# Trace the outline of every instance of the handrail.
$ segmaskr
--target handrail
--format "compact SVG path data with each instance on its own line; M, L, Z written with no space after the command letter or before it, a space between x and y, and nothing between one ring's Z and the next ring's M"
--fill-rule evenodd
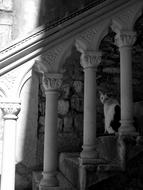
M56 27L73 18L81 14L94 7L108 0L97 0L89 4L85 7L77 11L72 13L68 16L64 18L58 19L54 21L52 21L45 25L45 26L43 30L39 30L41 31L35 33L35 36L37 36L41 34L42 34L42 33L54 28L55 27ZM22 41L25 42L28 40L31 40L29 39L34 37L34 35L30 35L20 42L15 43L14 45L10 45L9 47L4 49L0 51L0 54L2 54L8 51L12 48L16 47L19 43L22 44Z
M67 17L50 24L47 24L37 28L31 33L26 35L25 38L13 40L10 46L0 51L0 76L21 65L29 60L34 58L42 53L52 46L54 44L59 42L59 40L71 38L69 37L71 36L78 33L82 31L82 27L84 28L86 23L87 24L92 21L93 22L95 22L95 17L98 21L102 19L102 18L106 18L106 14L114 11L115 12L119 7L123 5L127 4L132 1L128 0L118 0L120 1L112 0L98 0L98 4L94 6L91 4L81 10L78 11L72 14Z

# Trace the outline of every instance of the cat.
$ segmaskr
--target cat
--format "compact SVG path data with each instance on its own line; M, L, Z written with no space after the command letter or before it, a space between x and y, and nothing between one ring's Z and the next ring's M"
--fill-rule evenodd
M99 92L100 96L100 100L101 102L104 106L104 133L107 134L116 134L114 133L118 132L118 128L120 127L120 105L118 101L118 100L108 96L108 95L100 91Z

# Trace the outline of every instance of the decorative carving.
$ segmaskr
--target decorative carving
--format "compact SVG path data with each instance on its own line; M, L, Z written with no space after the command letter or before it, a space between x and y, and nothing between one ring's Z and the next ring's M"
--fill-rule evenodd
M52 90L57 90L61 87L62 83L62 76L64 75L60 74L53 74L49 73L51 74L45 73L44 72L43 79L43 85L45 89L45 91Z
M97 32L95 28L91 28L93 29L89 29L78 37L86 41L92 42L95 37L95 36Z
M123 31L119 33L115 36L115 42L118 47L122 47L126 46L131 47L134 43L136 39L136 33L135 32L127 31Z
M98 23L93 24L91 28L88 29L83 32L78 36L77 36L75 44L78 51L81 53L86 50L91 50L98 51L100 43L101 43L101 41L108 32L109 25L111 24L109 18L107 18L107 19L100 22L100 24Z
M134 23L136 20L141 14L142 12L141 5L140 3L142 2L137 2L137 3L130 7L129 7L123 11L123 10L114 17L113 22L112 28L115 32L119 32L117 31L125 29L128 30L132 30L134 26Z
M6 74L1 76L0 79L0 86L4 88L4 91L8 91L12 89L13 88L16 81L17 75L17 71L15 70L10 71L12 72L6 73Z
M87 68L92 68L90 67L95 68L100 64L101 60L101 52L89 51L84 52L81 56L81 64L84 69Z
M21 107L19 102L0 102L0 108L2 109L4 116L5 119L8 115L9 117L10 118L14 118L12 117L17 116L20 111L20 109Z
M70 43L66 41L67 42L62 43L61 45L55 46L55 48L49 50L44 53L37 59L35 64L35 68L38 72L45 73L45 72L48 73L57 73L61 72L60 73L64 72L64 71L61 65L63 64L61 63L65 61L63 60L68 56L68 52L66 52L68 48Z
M54 62L55 63L57 56L61 53L63 49L63 45L61 45L59 46L54 49L47 52L43 54L42 59L44 62L45 60L47 64L51 64L51 66Z

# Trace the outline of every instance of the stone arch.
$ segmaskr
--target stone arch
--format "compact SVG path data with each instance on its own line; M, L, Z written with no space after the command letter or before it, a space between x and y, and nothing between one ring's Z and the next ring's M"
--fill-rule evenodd
M63 67L64 64L67 58L71 55L72 51L72 47L73 47L75 43L75 39L73 38L69 39L66 43L63 44L65 47L63 52L60 58L59 66L58 70L60 71L60 70L64 72Z
M36 59L36 65L38 72L43 73L63 73L63 68L62 68L64 63L66 59L70 54L70 51L74 43L74 38L72 38L65 41L54 45L55 46L50 48L41 55Z
M14 93L15 98L20 98L20 93L23 86L27 79L28 76L29 78L29 73L31 72L32 74L33 67L35 63L35 59L34 59L32 60L31 60L20 66L13 70L15 78L15 81L12 87L13 88L11 88Z
M17 96L20 97L20 94L23 87L27 81L31 78L32 74L32 68L29 68L23 75L20 80L17 92Z
M33 60L30 66L28 64L27 66L23 68L22 76L19 78L17 88L17 96L21 101L21 109L17 122L17 149L16 156L17 168L22 166L20 165L24 164L28 169L28 167L30 168L36 165L36 158L37 138L37 134L38 106L38 99L39 83L39 79L38 75L34 70L33 65L35 62L35 60Z
M122 10L120 11L112 17L112 27L113 31L117 33L123 30L127 30L132 31L134 27L134 25L137 19L141 14L142 13L143 3L142 1L139 1L134 3L128 7L126 7Z
M111 23L110 17L109 19L106 19L101 22L93 24L95 25L83 31L81 34L77 35L75 44L77 49L80 53L83 53L83 51L90 50L98 51L99 50L99 46L101 41L108 32L109 27Z

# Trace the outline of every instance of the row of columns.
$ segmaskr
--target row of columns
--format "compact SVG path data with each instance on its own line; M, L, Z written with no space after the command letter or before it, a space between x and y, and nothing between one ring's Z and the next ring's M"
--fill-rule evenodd
M57 173L57 131L57 116L58 96L58 92L61 86L62 82L62 74L48 74L44 73L43 80L43 84L45 91L46 96L45 125L44 150L44 155L43 176L40 183L39 188L42 190L52 186L58 186ZM81 56L81 64L84 70L84 114L83 145L83 149L80 155L81 159L97 159L97 154L95 146L96 144L96 70L101 61L101 52L89 51L84 51ZM135 40L135 33L126 31L117 34L115 39L120 51L120 59L121 71L120 69L121 77L121 126L119 130L119 134L124 135L131 134L135 134L135 129L133 125L133 108L132 85L132 61L131 48ZM5 123L4 128L4 143L2 167L2 171L1 190L14 190L15 172L15 146L16 124L17 116L20 110L20 106L19 102L5 102L0 104L2 111L3 109Z
M95 159L98 157L96 150L96 89L96 72L97 68L101 61L101 52L89 51L84 51L81 56L81 65L84 71L84 114L83 145L82 147L83 149L80 155L83 162L87 162L88 160ZM120 75L121 81L120 85L121 91L121 126L119 130L119 135L136 135L135 128L133 125L133 104L132 81L132 56L131 52L132 46L135 41L136 34L134 32L130 32L124 31L125 32L118 33L115 38L117 44L119 48L120 54L120 59L121 71L120 69L121 77ZM50 85L48 84L45 89L46 93L46 107L45 130L45 141L44 148L46 149L44 152L44 167L43 178L40 184L41 190L45 186L56 186L58 183L56 179L56 175L57 159L56 151L57 147L53 147L53 145L56 146L56 142L57 136L56 138L57 131L56 127L57 127L55 120L57 120L57 99L58 93L57 95L58 90L57 86L53 86L55 89L51 89ZM59 83L59 79L54 77L53 76L53 80ZM51 94L51 90L57 93L54 99L55 93ZM47 81L51 80L47 74ZM61 76L60 78L60 85L61 83ZM54 112L50 110L56 111ZM44 84L45 87L45 81Z

